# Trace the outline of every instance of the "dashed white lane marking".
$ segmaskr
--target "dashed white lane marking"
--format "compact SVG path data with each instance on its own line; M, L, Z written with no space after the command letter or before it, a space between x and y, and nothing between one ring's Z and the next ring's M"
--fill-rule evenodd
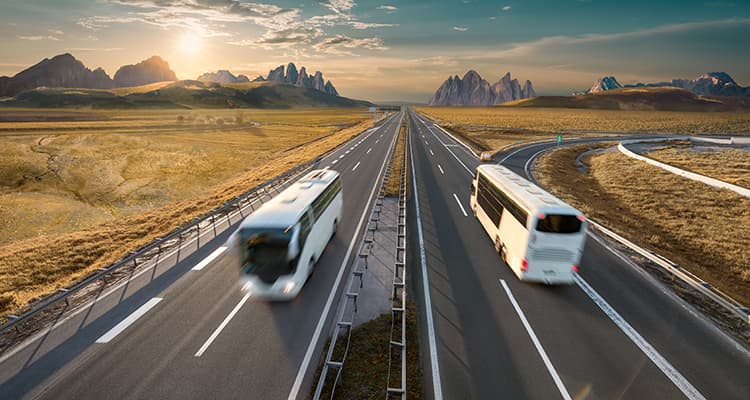
M352 168L352 171L355 171L358 167L360 164L360 162L355 163L357 164Z
M341 159L345 157L345 154L343 154L339 156L339 159Z
M218 248L196 265L191 269L195 271L200 271L225 251L228 248L225 246L221 246Z
M459 206L461 210L461 211L466 218L468 215L465 210L459 199L455 193L453 193L453 196Z
M331 162L333 163L331 164L335 164L340 160L335 160Z
M434 156L434 152L430 149L429 151L432 156Z
M162 300L162 298L154 297L140 307L113 328L96 340L96 343L108 343L142 316Z
M438 164L438 169L440 170L441 174L444 174L444 172L440 164Z
M524 314L506 283L504 279L500 279L500 282L522 323L533 343L538 353L542 359L549 373L552 377L563 399L568 400L572 400L568 392L546 353Z
M594 302L631 340L673 383L686 397L692 400L705 400L705 397L650 344L621 316L595 291L583 278L576 274L575 277L578 285Z
M366 153L367 154L369 154L371 152L372 148L369 148Z
M250 297L250 293L248 291L230 313L227 316L195 354L194 357L201 357L216 338L241 308Z

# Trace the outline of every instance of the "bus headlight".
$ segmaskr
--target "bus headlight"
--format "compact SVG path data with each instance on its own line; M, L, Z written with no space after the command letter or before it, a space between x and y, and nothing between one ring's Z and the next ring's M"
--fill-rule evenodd
M293 290L295 286L295 282L291 281L290 281L286 283L283 289L283 293L285 294L288 294Z

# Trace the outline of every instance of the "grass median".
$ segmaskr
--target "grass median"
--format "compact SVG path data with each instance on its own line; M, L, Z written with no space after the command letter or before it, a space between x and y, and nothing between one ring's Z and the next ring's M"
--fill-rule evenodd
M704 146L697 147L690 144L647 152L646 156L673 166L740 186L746 188L750 188L750 151L742 149L722 148L708 148Z
M750 200L727 190L720 190L673 174L616 152L596 154L583 157L583 161L589 166L589 173L582 173L575 163L576 157L593 146L583 145L567 147L544 154L536 163L534 174L540 184L582 211L593 220L600 222L637 244L665 256L745 304L750 304L750 255L746 249L750 247ZM592 147L606 147L611 144Z

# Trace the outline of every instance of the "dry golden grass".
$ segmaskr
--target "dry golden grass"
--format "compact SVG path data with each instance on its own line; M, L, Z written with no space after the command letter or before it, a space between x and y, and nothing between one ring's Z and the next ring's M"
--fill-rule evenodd
M397 197L399 194L401 180L401 176L404 166L404 151L406 140L406 119L404 119L401 124L399 131L395 152L393 156L393 161L390 178L386 185L385 196L393 196Z
M591 146L570 146L545 154L538 160L535 175L542 185L584 212L589 217L604 224L637 244L655 251L679 264L745 304L750 304L750 254L746 251L750 246L750 200L729 191L715 189L701 183L677 176L661 169L627 157L617 152L601 154L583 158L591 167L589 175L578 172L574 163L576 156Z
M11 235L0 248L0 315L20 311L33 300L73 283L94 270L118 259L124 255L277 174L327 151L372 125L368 115L347 111L317 110L317 114L307 111L301 111L307 118L280 111L275 124L246 130L213 128L202 133L172 134L111 135L104 132L83 135L63 134L39 143L40 135L31 140L21 133L0 135L1 149L13 155L0 157L3 206L0 212L4 224L15 224L16 229L3 228L2 235ZM50 171L47 156L31 150L32 146L58 155L51 165L63 165ZM43 233L29 228L35 223L42 224ZM14 236L41 234L31 238L19 239ZM326 112L332 113L326 121Z
M750 189L750 151L741 149L722 149L718 151L691 151L692 146L686 147L680 146L648 152L647 156L670 165Z
M595 132L622 133L633 132L666 132L683 134L692 133L750 133L750 113L742 113L639 111L543 108L479 107L416 107L417 111L425 114L448 126L477 127L483 128L489 127L502 132L531 133L552 132L570 133L577 134Z

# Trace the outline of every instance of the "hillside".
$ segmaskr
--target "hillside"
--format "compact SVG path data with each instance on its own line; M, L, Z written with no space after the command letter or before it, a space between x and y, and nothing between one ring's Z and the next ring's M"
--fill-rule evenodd
M58 107L115 108L270 108L276 109L324 107L366 107L372 104L368 102L350 99L329 94L314 89L273 82L257 82L234 84L225 84L185 80L186 81L166 82L130 88L110 89L89 89L39 88L23 92L8 101L0 102L0 105L8 107L36 107L51 108Z
M713 97L697 95L686 90L675 88L621 88L583 95L569 96L542 96L514 101L500 105L502 107L532 107L565 108L606 109L615 110L644 110L667 111L742 111L750 110L750 99L738 97Z

